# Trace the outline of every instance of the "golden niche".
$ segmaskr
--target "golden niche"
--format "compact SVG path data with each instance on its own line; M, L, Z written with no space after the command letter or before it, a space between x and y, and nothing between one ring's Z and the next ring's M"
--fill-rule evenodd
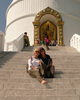
M50 41L55 40L57 40L57 30L56 25L55 25L51 22L49 21L47 21L43 23L40 27L40 33L39 31L40 35L40 40L43 41L44 41L45 35L47 35Z
M44 34L47 34L50 40L57 40L57 44L61 46L62 45L64 45L63 38L63 29L64 21L63 23L62 18L60 14L60 13L53 9L49 7L45 8L47 9L44 9L37 14L33 23L34 25L34 44L36 40L44 40ZM47 15L48 14L53 15L53 19L55 17L57 24L55 25L54 23L50 22L49 18L46 22L45 22L41 24L40 22L41 18L45 15Z

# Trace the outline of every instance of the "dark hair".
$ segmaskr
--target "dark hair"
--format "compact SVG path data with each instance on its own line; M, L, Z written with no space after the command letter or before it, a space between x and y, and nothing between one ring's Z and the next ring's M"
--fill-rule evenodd
M42 47L39 48L40 52L43 51L44 51L46 50Z
M27 34L27 32L24 32L24 34Z

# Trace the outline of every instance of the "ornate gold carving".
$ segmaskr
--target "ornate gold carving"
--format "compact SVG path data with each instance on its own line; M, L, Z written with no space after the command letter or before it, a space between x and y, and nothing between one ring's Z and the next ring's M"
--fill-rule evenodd
M35 21L34 23L33 21L34 26L38 26L40 24L39 21Z
M39 35L40 24L40 20L42 17L43 16L47 14L51 14L52 15L56 18L57 23L56 27L57 25L57 34L58 38L57 36L58 45L63 45L63 29L64 21L63 23L60 13L59 15L59 11L58 13L57 11L52 9L49 7L47 7L47 8L41 11L37 14L33 23L34 25L34 39L35 41L40 38ZM55 37L55 36L54 35L54 37Z
M47 21L43 23L40 27L40 40L42 40L43 41L46 33L47 35L50 41L51 40L52 41L57 39L57 29L56 25L55 25L51 22L49 21Z
M46 14L50 14L56 17L58 21L59 20L62 21L62 19L60 15L57 11L54 10L49 7L47 7L47 8L43 10L36 15L35 21L39 21L43 15L44 16Z

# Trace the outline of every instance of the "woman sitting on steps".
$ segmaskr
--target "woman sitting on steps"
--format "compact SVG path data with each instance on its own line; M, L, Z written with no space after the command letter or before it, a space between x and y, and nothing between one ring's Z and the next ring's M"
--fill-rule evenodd
M33 77L37 78L38 81L43 84L47 83L48 82L44 79L43 74L44 76L44 65L42 60L37 57L41 54L39 54L39 50L37 49L34 50L34 55L29 59L28 60L28 73Z
M52 60L48 54L47 55L45 49L41 47L42 48L39 48L40 53L39 58L40 59L42 60L45 66L44 71L44 78L54 78L55 68L52 62Z

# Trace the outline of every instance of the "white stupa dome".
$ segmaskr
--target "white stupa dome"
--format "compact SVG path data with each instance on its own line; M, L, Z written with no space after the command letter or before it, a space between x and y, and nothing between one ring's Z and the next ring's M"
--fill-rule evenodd
M56 10L61 13L77 17L80 17L80 9L79 11L80 7L80 1L78 0L13 0L13 1L9 7L7 12L7 16L8 20L7 18L7 24L8 24L17 18L27 15L32 15L36 14L40 11L48 7L49 7Z
M64 29L63 27L64 37L64 41L66 45L69 45L69 42L72 35L73 34L77 32L78 34L80 31L80 27L79 29L80 25L80 0L13 0L9 7L8 7L6 15L6 21L7 19L6 26L6 34L5 41L8 42L16 40L20 35L26 31L27 33L28 31L29 41L30 39L30 44L33 45L34 43L34 28L33 23L36 16L39 12L47 8L48 7L58 12L61 16L64 23ZM45 19L49 19L51 18L52 20L53 16L52 18L50 15L45 18L44 16L44 21ZM43 20L42 21L43 23Z

